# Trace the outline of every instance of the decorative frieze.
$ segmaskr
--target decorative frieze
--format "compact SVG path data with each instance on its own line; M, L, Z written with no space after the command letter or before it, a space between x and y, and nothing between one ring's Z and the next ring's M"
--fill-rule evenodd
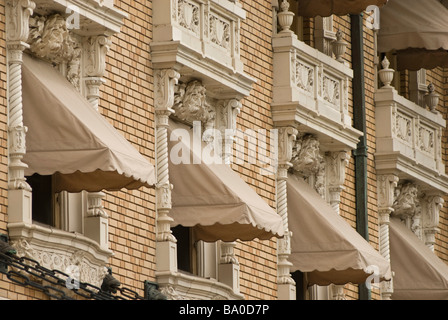
M76 276L72 279L79 281L79 283L89 283L95 286L100 287L103 279L107 272L106 263L94 258L87 250L73 248L73 250L68 251L55 248L40 247L39 245L31 244L23 238L12 242L13 247L17 250L17 255L20 257L25 257L34 260L41 266L50 270L58 270L70 275L76 268Z

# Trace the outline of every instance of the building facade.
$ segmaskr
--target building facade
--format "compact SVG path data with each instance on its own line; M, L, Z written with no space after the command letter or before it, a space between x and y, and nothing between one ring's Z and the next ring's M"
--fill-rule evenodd
M440 18L437 25L425 23L447 10L443 1L433 0L434 6L403 6L402 0L318 1L187 0L115 1L6 0L1 6L1 143L0 264L0 298L15 300L82 299L228 299L233 300L446 299L448 295L448 231L445 201L448 190L445 94L446 70L444 20ZM437 37L419 36L422 25L429 25L428 34L437 29Z

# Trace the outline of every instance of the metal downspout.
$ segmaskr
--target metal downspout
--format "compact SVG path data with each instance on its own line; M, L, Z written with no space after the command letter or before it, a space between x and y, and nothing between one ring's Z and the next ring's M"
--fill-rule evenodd
M366 133L365 87L364 79L365 75L364 69L363 26L363 14L357 15L350 15L351 23L352 53L352 62L354 74L353 83L353 109L354 128L362 132L363 134L356 148L353 152L355 164L355 180L356 230L364 239L369 240L368 225L367 190L367 167L368 153ZM365 284L359 284L359 300L371 300L371 293Z

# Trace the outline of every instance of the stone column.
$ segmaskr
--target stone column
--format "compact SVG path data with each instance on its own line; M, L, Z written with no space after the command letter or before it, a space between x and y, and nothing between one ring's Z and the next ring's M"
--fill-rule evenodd
M340 152L334 152L328 153L326 157L327 167L327 172L329 192L330 202L331 207L340 215L340 199L341 193L344 189L345 176L346 168L349 162L350 157L346 151L342 151ZM332 295L334 300L345 300L344 285L334 285L331 287L332 291Z
M232 163L233 153L233 147L237 130L236 126L237 118L240 113L242 105L239 99L232 99L219 101L217 105L218 109L216 113L215 126L221 131L222 143L222 160L224 164L229 165ZM239 263L234 253L234 249L237 243L235 242L222 242L220 243L221 255L218 270L218 277L219 281L229 285L236 293L240 293L240 287L239 274L240 268Z
M157 174L156 195L156 210L157 214L156 229L156 271L177 272L177 241L172 234L170 225L173 220L168 214L172 206L171 199L171 194L172 186L169 180L169 167L168 136L169 116L173 113L174 95L175 87L180 76L177 72L171 69L164 69L155 71L155 97L156 119L156 170Z
M85 96L94 109L98 111L100 95L100 86L106 82L103 78L106 67L106 55L110 47L110 39L104 35L90 37L85 41L84 56L86 65L84 69L85 77L84 77L86 92ZM85 224L85 235L90 238L98 242L104 248L108 248L108 216L102 205L102 200L106 195L102 192L87 192L88 206L87 214L84 220Z
M8 133L9 155L8 207L8 222L21 222L32 223L31 208L31 188L27 182L24 173L27 165L21 161L26 153L26 135L27 129L24 125L23 120L22 89L22 73L23 51L30 46L26 43L28 38L29 30L29 19L32 14L35 7L35 3L29 0L6 0L6 40L8 64Z
M390 216L394 210L393 206L394 202L394 193L398 183L399 179L396 175L380 175L377 177L378 181L378 201L379 223L379 241L380 253L386 260L390 262L390 249L389 232ZM393 280L386 282L382 281L380 289L382 300L390 300L393 293Z
M288 261L289 256L291 253L291 233L288 226L287 192L287 185L288 169L293 166L291 162L293 146L299 132L294 127L284 127L279 129L279 165L277 171L277 212L281 217L283 221L285 229L285 236L277 240L278 270L277 283L278 281L278 299L283 300L296 300L296 292L295 281L291 278L290 270L292 263Z

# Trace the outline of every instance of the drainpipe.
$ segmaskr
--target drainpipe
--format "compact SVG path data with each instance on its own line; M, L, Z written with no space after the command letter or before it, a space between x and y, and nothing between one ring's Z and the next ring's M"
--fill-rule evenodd
M363 136L361 137L356 149L353 153L355 162L355 181L356 203L356 230L365 240L369 241L368 226L367 189L367 167L368 153L366 133L365 87L364 78L365 75L364 70L363 28L363 14L357 15L350 15L351 23L352 53L352 65L354 73L353 84L353 100L354 108L353 112L354 128L362 132ZM371 293L365 284L359 284L359 300L371 300Z

